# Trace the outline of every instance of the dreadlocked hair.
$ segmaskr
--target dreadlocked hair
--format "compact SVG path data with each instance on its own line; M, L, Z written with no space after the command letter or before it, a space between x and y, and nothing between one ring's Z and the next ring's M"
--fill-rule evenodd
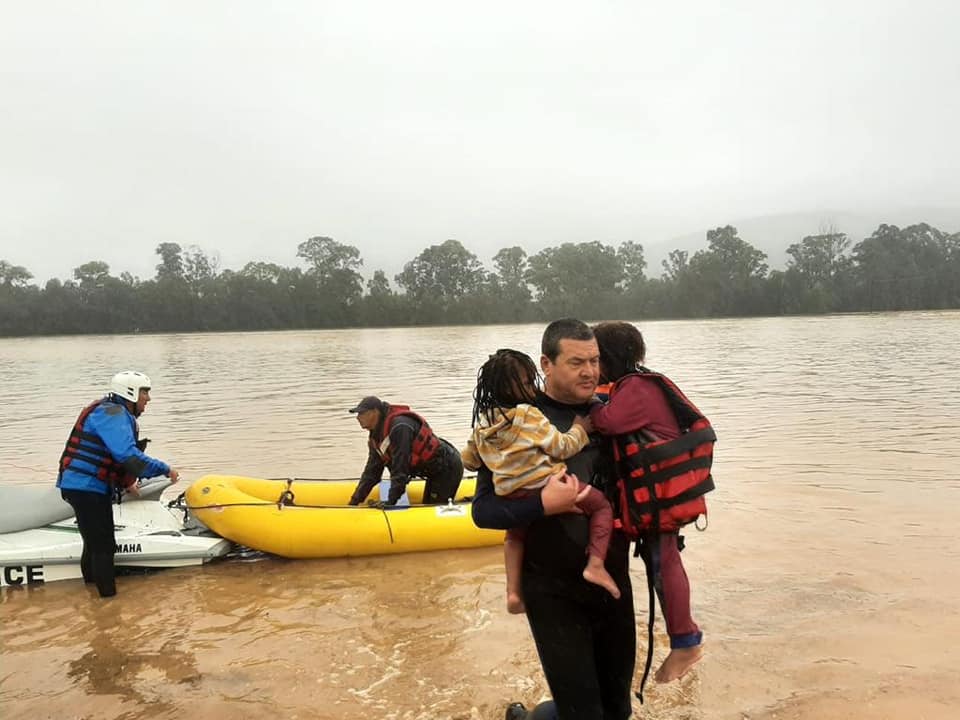
M641 332L632 323L611 321L601 323L594 327L593 331L599 347L601 368L605 380L612 382L617 380L629 373L635 372L644 361L646 349Z
M491 424L496 421L497 412L503 413L528 399L521 395L521 389L525 383L538 384L539 374L533 360L527 355L519 351L508 349L500 349L490 357L478 370L476 387L473 395L474 403L471 426L474 427L483 417Z

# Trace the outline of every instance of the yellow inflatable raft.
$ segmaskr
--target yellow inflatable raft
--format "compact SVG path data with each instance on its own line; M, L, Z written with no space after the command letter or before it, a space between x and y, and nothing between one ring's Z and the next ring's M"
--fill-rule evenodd
M347 506L357 480L275 480L210 474L197 480L185 491L188 508L204 525L223 537L251 548L290 558L319 558L384 554L497 545L503 543L503 532L476 528L472 520L468 498L474 493L474 478L465 478L459 489L456 502L447 506L421 506L424 481L412 481L406 486L413 506L388 510ZM377 498L376 487L370 497Z

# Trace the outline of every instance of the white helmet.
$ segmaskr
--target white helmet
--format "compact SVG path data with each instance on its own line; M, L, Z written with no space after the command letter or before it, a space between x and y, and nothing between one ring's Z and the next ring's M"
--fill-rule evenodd
M151 382L149 377L142 373L128 370L120 372L113 376L110 383L110 391L117 396L135 403L138 401L140 389L145 389L149 390L151 387Z

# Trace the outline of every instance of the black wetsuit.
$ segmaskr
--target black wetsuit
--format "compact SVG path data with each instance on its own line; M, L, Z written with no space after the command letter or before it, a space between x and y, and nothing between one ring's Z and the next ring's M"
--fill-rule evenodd
M494 495L490 471L480 468L472 515L477 526L505 529L529 524L524 551L522 589L527 616L559 720L623 720L631 715L631 685L635 667L636 635L632 589L629 574L629 542L622 532L613 531L605 565L621 591L621 599L615 600L606 590L583 579L588 535L588 520L584 515L570 514L545 517L539 494L524 499L501 499ZM601 472L601 441L595 438L579 454L567 460L568 470L582 480L603 487L610 479ZM569 430L576 415L588 415L589 405L566 405L539 393L535 404L563 433Z
M114 496L77 490L63 489L61 495L73 508L79 532L83 541L80 566L83 579L88 583L95 583L101 597L110 597L116 595L114 560L115 544L115 531L112 504Z

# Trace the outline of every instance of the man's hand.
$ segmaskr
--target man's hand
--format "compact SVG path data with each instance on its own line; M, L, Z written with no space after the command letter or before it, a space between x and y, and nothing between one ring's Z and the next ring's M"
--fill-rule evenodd
M367 500L367 506L371 508L383 510L388 509L395 507L396 503L394 502L375 500Z
M575 474L557 473L549 478L547 483L541 491L541 501L543 505L545 515L551 515L567 513L583 513L576 505L577 502L585 497L589 493L590 485L581 485Z
M179 480L180 474L178 470L174 468L171 468L168 474L168 476L173 484Z
M134 497L138 497L141 495L139 481L135 481L130 485L125 488L125 492L129 495Z

